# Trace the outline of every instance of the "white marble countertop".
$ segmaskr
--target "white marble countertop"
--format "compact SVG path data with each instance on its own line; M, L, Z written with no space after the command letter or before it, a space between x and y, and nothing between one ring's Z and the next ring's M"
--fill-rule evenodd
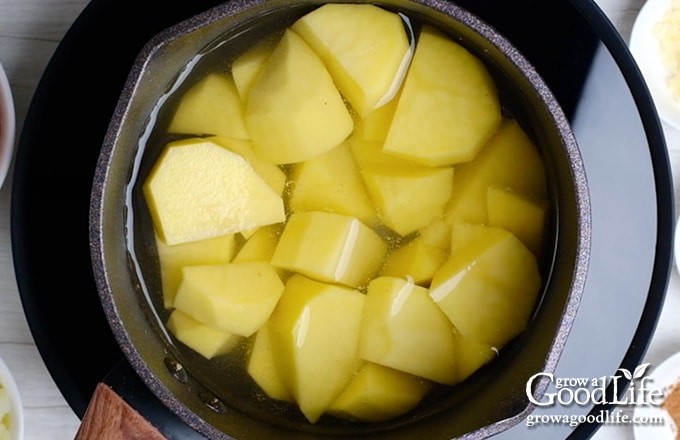
M10 197L11 176L0 192L0 356L9 366L18 382L25 409L25 440L66 439L74 437L80 422L60 393L42 361L28 327L22 308L16 283L11 252L10 223ZM0 0L0 63L4 66L11 84L16 104L17 130L19 134L34 91L53 52L72 23L87 4L87 0ZM680 350L680 321L675 317L680 309L680 278L674 269L669 285L669 289L656 331L644 361L655 365ZM633 22L644 0L595 0L627 42ZM598 440L616 439L623 440L634 438L631 425L603 426L593 437ZM664 125L670 153L671 166L675 175L680 165L680 133Z

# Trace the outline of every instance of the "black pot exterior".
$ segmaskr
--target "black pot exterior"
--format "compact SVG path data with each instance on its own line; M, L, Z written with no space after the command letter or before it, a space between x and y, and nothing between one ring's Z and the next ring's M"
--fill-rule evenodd
M142 380L163 403L198 432L212 439L243 439L276 438L312 439L346 435L352 438L398 439L433 438L486 438L520 423L533 409L526 392L526 383L533 374L554 371L574 320L587 273L590 244L590 217L587 179L578 149L566 118L547 86L529 63L502 35L452 2L429 0L412 1L396 0L372 2L432 22L445 29L486 63L502 90L507 90L513 113L539 147L547 165L549 185L554 206L552 231L555 242L543 296L528 330L509 346L500 358L448 393L407 415L385 424L309 424L300 419L255 417L259 407L231 402L227 390L221 390L215 366L206 366L177 349L164 327L162 317L151 296L152 281L141 279L140 261L147 253L131 240L137 227L132 220L131 204L138 177L144 173L143 146L159 101L196 56L217 39L247 35L260 26L280 26L323 2L317 1L246 0L228 2L166 30L147 44L133 67L107 133L95 175L91 209L91 240L94 272L104 310L123 353ZM544 380L535 384L532 395L539 400L549 385Z

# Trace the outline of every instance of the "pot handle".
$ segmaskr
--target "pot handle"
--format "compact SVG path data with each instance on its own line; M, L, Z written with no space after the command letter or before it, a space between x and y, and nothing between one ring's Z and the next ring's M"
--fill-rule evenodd
M111 387L104 383L99 383L82 419L80 427L76 435L75 440L105 439L110 440L168 440L161 432L119 396Z
M81 425L74 440L89 440L93 439L110 440L207 440L205 436L196 431L169 409L169 404L161 402L151 391L126 359L120 358L99 382L96 387L81 421Z

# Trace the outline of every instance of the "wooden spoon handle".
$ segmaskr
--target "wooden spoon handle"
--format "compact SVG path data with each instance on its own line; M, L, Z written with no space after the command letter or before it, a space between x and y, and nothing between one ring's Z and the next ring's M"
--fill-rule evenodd
M143 417L117 394L112 388L103 383L98 383L93 396L82 419L80 427L74 440L167 440L158 429Z

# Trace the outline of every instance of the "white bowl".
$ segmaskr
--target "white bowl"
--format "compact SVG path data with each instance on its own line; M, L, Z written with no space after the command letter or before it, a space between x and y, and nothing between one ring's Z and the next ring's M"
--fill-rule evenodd
M656 404L643 404L636 406L634 414L635 419L638 423L634 424L634 434L636 440L675 440L677 429L669 414L656 401ZM672 387L680 383L680 353L675 353L655 367L646 378L647 388L653 390L663 392L664 398Z
M17 385L7 365L0 358L0 390L5 390L0 392L0 421L4 422L6 420L5 407L3 404L3 393L9 401L9 413L8 422L10 435L8 440L19 440L23 439L24 423L22 402ZM2 430L0 430L0 438L2 438Z
M674 241L673 245L674 249L674 257L676 269L680 273L680 217L676 222L674 233Z
M639 67L651 94L660 118L672 126L680 129L680 101L676 100L667 84L668 69L664 66L658 40L654 30L656 24L662 20L666 12L671 8L672 0L647 0L641 9L634 23L630 37L629 48Z
M15 140L16 121L14 103L11 89L5 71L0 63L0 188L3 185L8 173L13 155Z

